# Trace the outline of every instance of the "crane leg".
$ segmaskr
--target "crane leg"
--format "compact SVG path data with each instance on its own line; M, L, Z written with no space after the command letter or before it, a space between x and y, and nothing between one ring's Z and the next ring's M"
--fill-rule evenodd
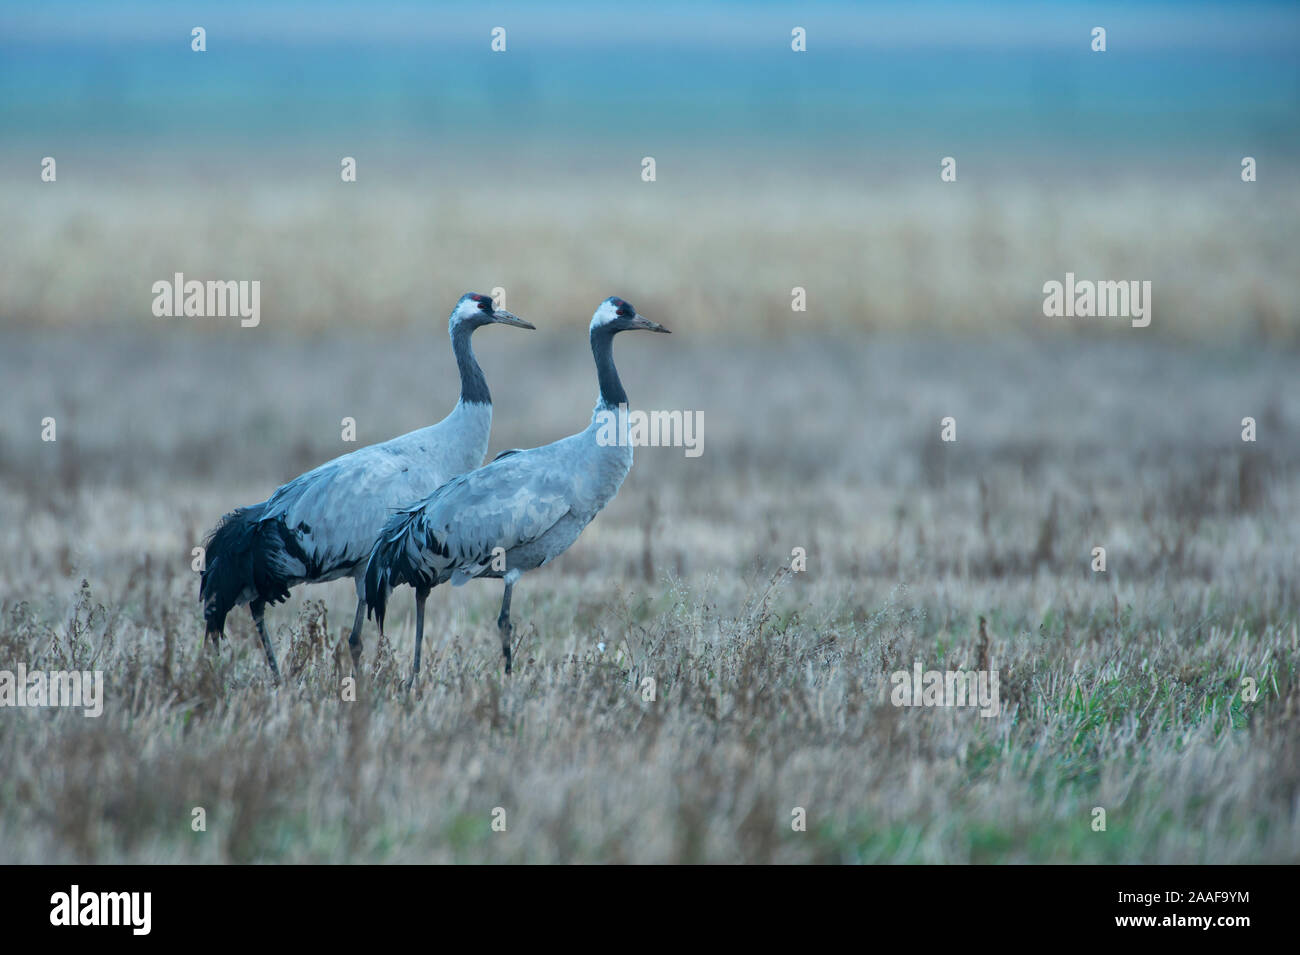
M360 675L360 662L363 646L360 634L363 626L365 615L365 607L364 595L360 593L353 625L348 641L355 674Z
M508 676L512 671L512 656L511 641L513 629L510 619L510 605L514 580L506 580L501 608L497 624L501 635L502 645L502 650L505 660L505 672Z
M410 690L420 671L420 661L425 613L425 605L430 591L426 588L416 588L416 615L415 648L412 674L406 685L406 689Z
M251 602L249 606L258 631L268 664L272 672L274 683L278 685L281 681L278 667L265 624L265 602L259 599Z

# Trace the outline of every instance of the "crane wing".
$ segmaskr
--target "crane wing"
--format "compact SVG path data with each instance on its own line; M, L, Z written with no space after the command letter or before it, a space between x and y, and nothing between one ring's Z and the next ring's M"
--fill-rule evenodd
M462 583L489 570L495 556L538 539L571 511L571 480L540 448L517 452L449 481L423 501L399 513L386 527L381 547L395 557L398 553L411 565L419 568L427 579Z
M365 560L379 532L396 508L424 496L450 476L427 452L417 459L397 441L364 447L323 464L279 488L268 501L260 521L278 523L288 556L305 565L302 572L307 577L322 577Z

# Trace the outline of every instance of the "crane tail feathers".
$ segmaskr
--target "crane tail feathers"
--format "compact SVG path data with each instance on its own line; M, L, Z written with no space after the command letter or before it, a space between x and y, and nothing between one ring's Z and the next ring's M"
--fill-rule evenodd
M201 576L200 595L208 639L215 643L222 637L226 617L233 608L252 599L277 604L288 597L289 581L281 571L282 535L266 534L262 521L264 505L259 504L238 509L226 515L212 532L205 544L205 567Z
M381 543L376 546L367 564L364 581L367 616L373 616L382 633L387 602L392 586L386 571L381 538Z
M412 524L412 512L402 512L392 518L384 528L372 550L365 574L365 593L368 615L373 615L382 632L388 599L395 587L403 584L431 587L434 583L425 581L412 565L408 553L408 538Z

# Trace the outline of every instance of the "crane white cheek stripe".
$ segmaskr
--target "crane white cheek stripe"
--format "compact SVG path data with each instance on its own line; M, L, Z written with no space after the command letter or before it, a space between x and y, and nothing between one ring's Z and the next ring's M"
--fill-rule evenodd
M597 432L596 439L599 446L666 447L683 447L686 458L699 457L703 452L703 425L702 410L629 410L625 403L616 409L602 409L596 413Z

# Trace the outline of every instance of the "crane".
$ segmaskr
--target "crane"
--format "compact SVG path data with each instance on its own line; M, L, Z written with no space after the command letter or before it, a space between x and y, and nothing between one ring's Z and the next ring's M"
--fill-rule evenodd
M359 667L364 606L363 572L376 538L395 508L423 496L446 481L481 464L488 448L492 416L491 394L471 347L471 336L476 328L493 323L531 329L536 326L495 305L489 296L469 292L460 298L450 315L448 327L461 385L459 401L441 422L333 459L278 488L266 501L237 509L224 516L207 540L200 590L208 640L218 648L227 614L237 605L249 605L274 680L279 683L279 670L265 624L265 606L286 600L292 586L352 577L356 582L357 606L348 644L355 667Z
M667 334L670 330L639 315L630 303L612 296L598 306L588 329L597 372L599 395L588 429L542 447L504 452L486 466L454 478L423 499L399 510L384 526L370 556L364 578L366 603L382 629L388 599L393 587L404 584L414 587L417 607L414 663L408 688L419 674L425 602L433 586L449 581L456 587L476 577L502 578L504 590L498 624L507 675L512 669L510 604L514 585L522 574L545 564L564 552L617 493L631 467L634 455L627 434L627 397L613 360L612 339L621 331L640 329Z

